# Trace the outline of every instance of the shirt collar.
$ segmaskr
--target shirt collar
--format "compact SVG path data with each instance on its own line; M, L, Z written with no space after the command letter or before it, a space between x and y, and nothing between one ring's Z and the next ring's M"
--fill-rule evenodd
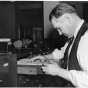
M84 22L83 18L76 29L75 33L74 34L75 39L76 37L76 36L81 27Z

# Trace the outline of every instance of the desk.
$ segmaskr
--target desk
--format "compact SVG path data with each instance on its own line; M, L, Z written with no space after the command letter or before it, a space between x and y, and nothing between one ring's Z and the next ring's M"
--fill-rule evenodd
M41 70L41 66L37 65L18 65L17 68L17 73L19 74L23 74L32 75L43 74L43 71Z
M52 86L57 87L64 87L68 82L62 78L61 78L58 76L53 76L44 74L42 70L41 69L41 64L32 62L30 59L25 58L25 59L20 60L17 66L18 79L17 83L18 85L16 86L25 87L42 87L40 86L45 87L43 86L48 87L54 87Z

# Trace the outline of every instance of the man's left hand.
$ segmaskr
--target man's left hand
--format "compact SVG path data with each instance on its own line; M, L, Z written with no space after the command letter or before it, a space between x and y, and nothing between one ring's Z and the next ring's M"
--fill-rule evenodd
M47 74L54 75L52 76L58 75L59 67L57 63L53 63L49 64L45 64L42 68L43 71Z

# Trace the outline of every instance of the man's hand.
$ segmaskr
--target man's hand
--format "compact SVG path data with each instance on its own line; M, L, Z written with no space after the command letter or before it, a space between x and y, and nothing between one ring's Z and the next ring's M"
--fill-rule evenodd
M45 64L42 68L43 71L47 74L54 75L52 76L58 75L59 68L58 64L54 62L55 63L49 64Z
M64 57L64 53L63 50L60 50L56 49L52 52L53 58L54 60L58 61Z
M66 69L61 68L57 63L54 62L50 64L44 64L44 67L43 65L42 70L46 73L44 74L48 74L54 76L59 76L67 80L71 81L71 76L70 72Z
M40 55L32 58L33 61L37 59L46 60L53 60L59 62L59 60L63 58L64 57L64 53L63 50L61 50L55 49L52 53L45 55Z

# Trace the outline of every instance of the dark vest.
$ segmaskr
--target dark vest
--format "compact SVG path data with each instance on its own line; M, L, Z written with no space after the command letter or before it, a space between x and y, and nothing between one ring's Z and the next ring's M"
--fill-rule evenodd
M72 47L71 50L69 57L65 56L67 57L64 58L66 62L64 63L67 63L66 59L67 61L68 59L68 70L82 70L82 69L79 64L78 62L77 55L77 51L79 43L81 38L87 30L88 29L88 25L84 22L79 31L75 39ZM67 64L65 64L65 69L67 66ZM67 53L68 53L68 52L67 51Z
M61 61L60 63L62 68L66 69L68 64L68 70L82 70L82 69L79 64L78 62L77 55L77 51L80 40L83 35L84 35L88 28L88 25L84 22L79 31L75 39L72 47L71 50L69 57L68 56L68 52L70 44L71 43L69 43L65 52L64 57ZM71 82L67 81L66 82L66 86L65 84L66 88L68 86L69 87L73 87L74 86ZM68 63L67 65L67 61L68 59Z
M68 66L68 70L82 70L82 69L79 64L78 61L77 56L77 52L78 46L82 36L84 35L88 28L88 26L84 21L84 23L81 27L74 41L74 44L73 44L68 60L69 58Z

